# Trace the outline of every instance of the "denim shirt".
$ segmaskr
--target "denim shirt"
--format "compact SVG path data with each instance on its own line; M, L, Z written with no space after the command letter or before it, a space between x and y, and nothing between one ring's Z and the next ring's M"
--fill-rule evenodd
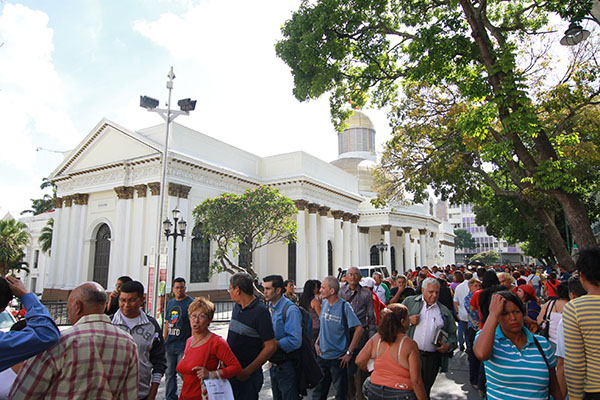
M296 305L286 297L282 296L276 304L270 304L271 317L275 339L279 341L279 345L284 352L288 353L300 348L302 343L302 331L301 322L302 320L300 311ZM282 314L284 308L286 304L288 304L285 323L283 323Z

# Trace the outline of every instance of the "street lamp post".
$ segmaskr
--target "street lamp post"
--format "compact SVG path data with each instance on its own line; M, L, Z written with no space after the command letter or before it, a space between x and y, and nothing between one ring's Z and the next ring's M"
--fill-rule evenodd
M177 250L176 245L178 236L182 238L182 242L185 235L187 226L187 222L180 217L180 210L176 208L172 210L172 214L174 222L171 222L168 218L163 221L163 226L164 234L168 240L169 237L173 237L173 251L172 274L172 280L175 279L176 255ZM174 230L171 232L172 228Z
M595 22L600 26L600 20L590 13L589 16L585 16L572 20L570 24L568 29L564 33L564 37L560 40L560 44L564 46L574 46L580 43L585 40L590 36L590 32L582 27L580 23L583 20L591 20Z
M383 239L380 239L380 241L377 245L378 250L380 251L381 257L380 261L382 266L384 263L384 252L387 251L388 247L387 243L386 242L385 244Z
M166 241L163 242L163 238L161 230L162 221L165 214L166 184L166 180L168 149L170 128L171 122L180 115L189 115L189 112L195 110L196 101L189 98L178 101L179 110L173 110L171 107L171 97L175 75L172 66L167 76L168 80L166 84L168 91L168 100L166 105L167 109L159 108L159 101L153 98L146 96L140 96L140 106L150 112L154 112L160 115L166 121L166 129L164 146L161 161L162 172L160 182L160 200L158 214L158 225L155 250L155 256L156 258L154 276L152 302L152 315L156 317L158 295L160 282L160 255L166 247Z

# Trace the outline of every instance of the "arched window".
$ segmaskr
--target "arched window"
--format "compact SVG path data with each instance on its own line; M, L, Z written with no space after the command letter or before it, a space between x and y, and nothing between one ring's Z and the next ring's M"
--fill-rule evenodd
M105 288L107 288L110 253L110 242L111 234L109 226L104 223L99 228L96 235L95 242L93 276L93 280L101 285Z
M210 239L202 231L202 224L200 223L195 226L192 233L191 254L190 277L190 283L208 282L209 278L210 260Z
M329 276L333 276L333 249L332 244L330 240L328 240L327 243L327 256L328 274Z
M288 245L288 279L296 281L296 242L291 241Z
M396 254L395 247L392 246L390 250L391 262L391 272L396 271Z
M249 254L250 242L248 239L247 241L239 243L239 247L238 266L244 268L248 268L249 266Z
M370 265L380 265L380 262L379 251L376 245L372 245L370 249Z

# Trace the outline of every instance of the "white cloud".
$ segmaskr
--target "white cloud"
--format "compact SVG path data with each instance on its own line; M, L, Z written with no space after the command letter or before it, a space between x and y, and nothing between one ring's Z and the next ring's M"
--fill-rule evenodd
M11 199L2 199L3 206L13 210L23 207L23 198L35 197L42 177L52 168L47 165L39 166L39 153L34 150L39 146L56 149L63 149L76 143L77 137L73 124L66 111L70 108L62 92L62 82L52 62L53 42L53 31L48 26L49 18L45 13L32 10L22 5L5 4L0 15L0 41L5 43L0 49L0 109L4 115L0 122L0 148L6 149L0 161L4 175L19 176L19 183L11 191ZM24 193L30 186L33 193Z

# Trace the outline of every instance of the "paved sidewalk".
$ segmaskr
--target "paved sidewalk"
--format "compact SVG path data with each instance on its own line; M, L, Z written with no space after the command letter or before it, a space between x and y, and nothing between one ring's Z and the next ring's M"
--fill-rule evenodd
M468 363L466 353L462 352L456 351L454 356L450 361L449 372L439 374L432 389L431 396L431 400L479 400L480 398L476 390L471 387L468 378ZM272 396L269 373L267 364L263 367L264 379L264 383L260 395L260 400L271 400ZM218 322L210 324L210 330L215 333L225 338L227 337L228 323ZM163 377L158 393L157 399L165 399L165 381ZM330 392L328 399L334 399L334 393ZM179 388L181 388L181 380L178 378ZM305 398L310 399L310 394Z

